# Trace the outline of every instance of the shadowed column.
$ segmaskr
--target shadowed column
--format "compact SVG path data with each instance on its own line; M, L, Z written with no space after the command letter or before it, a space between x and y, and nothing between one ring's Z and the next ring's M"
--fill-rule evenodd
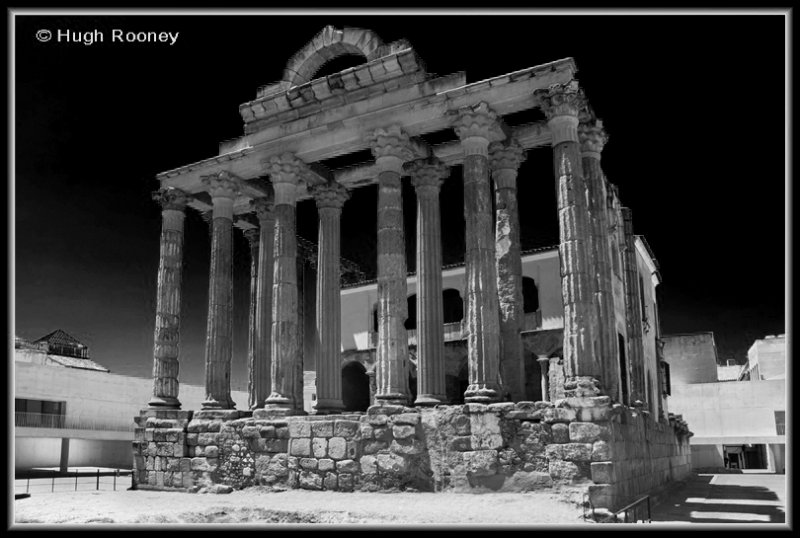
M272 308L274 257L273 253L274 247L275 221L273 211L273 196L252 200L251 205L255 210L259 222L258 239L257 285L254 318L253 352L249 366L249 404L251 409L262 409L271 391L271 360Z
M212 198L213 213L208 315L205 354L205 375L206 399L202 404L202 409L233 409L235 405L230 395L230 379L232 354L233 318L232 314L233 302L232 283L233 279L232 224L234 200L238 193L239 187L232 177L223 172L217 175L204 177L203 182Z
M465 260L467 301L468 354L469 384L465 393L465 402L492 402L503 398L499 368L500 339L497 283L491 189L488 166L488 147L490 142L504 138L495 113L484 103L474 106L459 110L454 125L464 151L463 173L464 189L464 215L466 223L465 238L466 245Z
M292 414L297 408L295 384L302 381L297 379L299 369L296 363L300 357L298 333L297 243L296 236L296 193L299 177L302 172L303 163L288 152L269 159L266 164L272 181L275 195L274 213L275 217L275 231L273 291L272 350L271 376L272 388L270 396L266 399L266 407Z
M413 158L409 145L409 137L397 125L385 129L378 129L373 132L370 141L378 172L377 258L378 304L378 338L376 372L377 393L376 400L378 404L408 404L411 396L408 384L408 347L407 332L404 325L407 318L407 271L406 267L401 175L403 163Z
M317 396L315 410L317 414L339 413L344 407L342 401L341 345L340 252L340 220L342 208L349 195L346 188L333 181L312 188L319 215L316 304L317 370L316 382Z
M590 225L588 213L586 184L583 175L577 129L578 125L578 113L585 103L583 93L575 80L568 83L555 84L547 90L539 90L535 93L541 100L542 108L548 119L548 125L552 133L555 173L557 180L557 195L560 237L559 251L564 311L564 370L565 383L573 385L577 377L600 377L601 367L598 360L593 328L597 321L597 315L592 306L592 286L589 243Z
M163 189L153 193L153 198L162 205L162 228L160 240L160 259L159 263L154 345L153 381L154 381L153 395L148 404L151 407L162 407L179 409L181 405L178 399L179 387L178 377L179 363L181 287L185 209L188 198L185 192L175 189Z
M646 389L644 365L643 336L642 322L643 316L640 299L641 292L636 254L635 237L633 233L632 214L630 208L624 207L620 209L623 222L624 240L622 257L623 263L628 343L629 352L627 358L630 366L631 377L630 382L631 391L629 405L646 408L648 399Z
M519 166L524 159L524 150L515 140L509 143L495 142L489 146L490 164L495 187L496 226L495 239L496 249L497 283L500 317L500 371L505 389L509 392L512 401L525 401L525 376L523 346L520 333L524 317L522 283L522 269L519 218L517 200L517 178Z
M605 392L609 395L617 395L619 390L619 373L617 335L613 297L610 240L610 222L608 214L606 182L600 164L601 154L607 138L601 121L594 118L590 111L586 110L578 129L581 146L582 164L587 189L590 220L590 250L592 258L593 303L598 319L597 332L598 358L602 366L602 376Z
M434 405L446 403L443 314L441 226L439 196L441 185L449 173L449 168L436 158L414 160L404 166L410 172L417 197L417 254L416 258L417 280L417 397L414 405Z

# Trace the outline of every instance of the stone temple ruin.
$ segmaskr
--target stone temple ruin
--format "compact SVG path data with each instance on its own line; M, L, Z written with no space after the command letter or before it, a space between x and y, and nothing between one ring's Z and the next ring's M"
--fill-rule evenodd
M644 369L661 373L657 359L642 353L630 214L601 170L600 157L606 137L575 78L576 64L568 58L467 85L464 74L431 77L406 40L386 44L371 30L326 27L287 62L282 81L260 89L256 99L239 107L245 123L245 136L222 144L218 156L159 174L156 198L163 208L155 334L152 400L137 418L133 482L140 489L207 491L261 485L328 490L519 491L565 485L583 488L595 508L611 508L687 474L690 470L689 431L680 417L668 415L661 391L647 390ZM547 373L543 401L525 401L523 352L520 337L521 274L516 176L527 149L550 145L553 151L560 233L559 257L564 312L563 354L543 359ZM365 413L342 412L340 217L351 189L378 183L377 232L378 323L374 397ZM186 206L210 215L212 239L205 367L206 400L200 410L180 410L178 377L183 227ZM448 405L444 383L442 300L442 247L439 189L451 166L463 169L468 383L462 405ZM296 202L313 197L319 213L315 331L317 374L314 413L303 413L302 338L298 310ZM250 410L236 410L229 393L232 350L232 251L234 218L250 240L252 257L249 354ZM411 402L408 386L407 289L401 177L409 175L417 197L417 397ZM319 161L370 149L375 161L341 170L326 170ZM313 78L326 61L347 54L364 56L365 63L328 76ZM547 121L510 127L502 117L538 107ZM428 146L419 136L453 128L459 141ZM622 259L622 278L612 276L612 255Z

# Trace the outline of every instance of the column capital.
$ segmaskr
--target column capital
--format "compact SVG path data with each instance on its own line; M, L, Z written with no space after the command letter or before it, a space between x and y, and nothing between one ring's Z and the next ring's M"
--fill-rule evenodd
M601 120L596 120L579 124L578 129L578 134L581 145L581 151L583 156L592 156L598 160L604 147L608 140L608 136L604 128Z
M219 173L201 177L201 181L206 187L212 199L219 198L234 200L241 190L237 179L227 172L224 171Z
M485 102L481 102L476 105L464 107L449 113L454 117L453 127L460 139L466 155L477 154L486 155L487 147L490 142L502 140L506 137L496 113Z
M402 164L412 159L414 155L409 135L404 131L400 125L395 124L384 128L377 128L368 135L368 141L380 172L387 171L393 171L398 173L402 173Z
M494 142L489 146L490 168L494 173L500 170L508 170L517 171L520 165L525 159L525 150L515 139L508 142Z
M281 183L287 183L295 185L301 180L307 169L306 164L290 152L285 152L279 155L274 155L262 161L262 164L265 170L270 176L271 181L274 186Z
M248 228L243 230L243 234L248 241L251 248L259 246L258 245L260 234L260 228Z
M171 210L184 211L186 206L190 199L190 196L185 192L179 189L171 187L168 187L152 192L152 198L161 205L162 210Z
M346 188L336 181L330 181L330 182L313 186L309 190L310 194L314 197L318 209L328 208L341 209L346 201L351 197Z
M409 162L404 165L404 170L411 175L411 183L415 188L419 194L428 190L432 187L438 190L444 181L450 174L450 167L445 164L436 157L429 157L427 158L414 160Z
M257 198L250 201L250 207L253 208L260 223L261 222L274 218L274 200L272 196L264 196L266 197Z
M586 99L583 91L580 87L577 80L574 79L565 83L557 83L552 85L547 89L536 90L534 93L541 101L541 108L549 121L558 116L573 116L577 118L580 112L586 105Z

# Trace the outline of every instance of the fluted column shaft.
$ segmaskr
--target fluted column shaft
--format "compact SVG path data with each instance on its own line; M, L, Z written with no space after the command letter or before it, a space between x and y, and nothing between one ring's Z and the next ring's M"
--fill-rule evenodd
M318 209L319 217L316 300L317 375L316 379L317 399L314 410L319 414L340 412L344 407L342 400L341 348L341 310L340 287L341 276L340 261L340 218L343 205L349 196L345 188L335 182L314 187L313 192Z
M272 301L273 289L275 221L273 211L273 201L271 197L254 200L252 204L256 211L259 222L258 268L254 324L254 350L250 364L249 393L249 404L251 409L263 408L271 390Z
M153 394L148 406L180 409L178 376L179 370L179 361L181 286L185 209L187 198L186 194L176 189L163 189L154 193L153 197L162 204L162 229L160 239L160 256L157 286L155 332L154 330Z
M235 405L230 395L230 383L232 352L233 324L233 295L232 291L233 273L233 239L232 230L233 204L238 191L238 185L224 173L217 176L204 177L203 181L212 197L213 213L208 315L205 354L205 377L206 399L202 404L202 409L233 409Z
M406 166L412 176L412 183L415 188L417 197L417 246L416 261L417 283L417 395L415 405L434 405L446 403L446 394L444 348L441 224L439 196L441 184L449 172L448 168L436 159L414 160Z
M597 356L594 327L597 322L597 315L592 303L592 286L589 236L590 224L587 203L587 191L582 169L581 154L578 139L578 112L584 105L584 97L574 81L563 85L556 85L539 93L553 138L554 167L557 180L557 201L559 218L560 240L559 248L564 312L564 375L567 382L579 376L589 376L601 379L601 366Z
M490 164L495 187L496 226L495 235L497 282L500 317L500 372L504 387L513 401L525 401L525 375L523 346L520 333L524 320L524 300L522 290L522 269L520 231L517 197L517 175L519 166L524 157L524 150L516 143L507 144L496 142L490 145Z
M500 340L494 229L493 223L491 190L488 163L488 147L491 139L502 139L495 115L484 102L476 106L461 110L454 126L460 138L464 154L463 170L464 192L465 240L466 244L465 261L467 289L468 355L469 384L465 394L465 402L491 402L501 399L502 391L499 367Z
M258 290L259 237L260 233L258 229L254 228L250 228L242 232L248 241L250 252L250 258L251 262L250 271L250 295L248 325L248 353L247 357L248 367L248 405L251 410L257 408L257 396L255 393L257 354L256 322Z
M619 390L619 374L618 348L612 282L612 268L610 242L610 219L608 214L606 181L600 164L601 154L607 139L601 120L595 120L579 124L579 137L581 142L582 164L588 195L588 206L591 222L590 244L593 263L591 265L594 291L593 303L598 319L597 330L598 358L602 366L602 377L607 394L616 395Z
M275 218L275 240L274 251L272 345L271 380L272 386L271 393L266 402L266 406L275 409L282 409L287 412L294 412L298 405L302 406L302 402L296 402L296 384L303 381L297 379L299 369L296 363L300 357L300 351L298 339L299 321L298 310L296 216L296 190L302 163L289 153L271 158L268 165L275 194L274 212Z
M622 207L621 212L624 233L623 262L626 312L628 343L628 354L627 358L631 375L630 383L631 391L629 405L646 404L648 400L645 380L642 323L643 315L641 308L640 298L641 294L631 211L629 208Z
M374 132L371 140L378 170L377 242L378 318L378 338L376 372L377 393L376 400L378 404L408 404L410 398L408 352L408 340L405 324L407 317L407 266L405 256L405 245L401 175L403 163L411 158L408 136L395 126L385 129L379 129Z

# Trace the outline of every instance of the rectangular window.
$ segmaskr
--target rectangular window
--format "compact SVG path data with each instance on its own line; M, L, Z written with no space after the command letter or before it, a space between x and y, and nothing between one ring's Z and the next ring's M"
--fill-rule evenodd
M785 411L774 411L777 435L785 435Z

